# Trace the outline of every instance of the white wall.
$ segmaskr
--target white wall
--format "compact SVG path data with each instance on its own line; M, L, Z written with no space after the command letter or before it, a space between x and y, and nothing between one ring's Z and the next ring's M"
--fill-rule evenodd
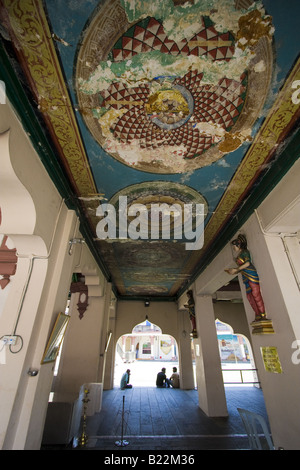
M41 365L41 361L52 327L59 312L64 312L71 282L72 273L78 268L81 253L78 246L69 255L69 240L74 237L81 237L78 228L78 220L76 214L68 209L47 173L16 116L8 103L0 106L0 150L1 156L0 193L1 218L0 233L8 235L11 243L16 247L18 259L16 273L1 296L0 336L7 334L17 335L17 345L12 348L5 347L5 360L0 366L0 449L39 449L41 442L49 395L53 377L53 363ZM39 371L35 377L30 377L27 373L30 367Z

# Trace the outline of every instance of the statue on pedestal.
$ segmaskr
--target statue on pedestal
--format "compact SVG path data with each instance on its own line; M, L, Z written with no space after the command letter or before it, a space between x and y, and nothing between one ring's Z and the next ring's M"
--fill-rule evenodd
M237 268L226 269L225 271L232 275L240 273L242 274L242 278L245 285L247 297L250 304L255 313L255 322L259 322L264 320L268 320L266 317L264 302L261 294L260 287L259 277L255 267L252 263L250 253L247 248L247 241L244 235L241 234L231 242L236 256L235 260L238 266Z
M188 310L189 311L189 315L192 327L191 337L196 338L198 337L197 333L195 315L195 305L193 297L193 293L192 290L188 290L190 291L187 291L188 301L188 303L184 305Z

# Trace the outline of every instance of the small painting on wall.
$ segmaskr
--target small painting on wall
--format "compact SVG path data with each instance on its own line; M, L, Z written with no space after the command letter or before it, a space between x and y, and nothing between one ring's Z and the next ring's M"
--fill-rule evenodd
M42 359L41 364L43 364L55 361L59 351L66 329L68 323L71 316L61 313L58 314L58 315L52 331L49 339Z

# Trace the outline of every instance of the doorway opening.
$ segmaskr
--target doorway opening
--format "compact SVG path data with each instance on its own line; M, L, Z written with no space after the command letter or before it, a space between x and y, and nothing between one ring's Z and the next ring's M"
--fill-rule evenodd
M245 336L234 332L231 326L217 319L215 322L216 326L217 335L224 385L231 386L259 386L259 381L250 342Z
M171 376L173 367L178 367L179 360L178 355L178 347L175 338L170 335L163 334L161 328L147 320L137 325L133 328L132 332L122 336L118 340L116 346L114 383L114 387L119 387L122 374L129 368L131 372L130 382L133 386L146 387L156 386L156 377L158 372L165 366L167 377Z

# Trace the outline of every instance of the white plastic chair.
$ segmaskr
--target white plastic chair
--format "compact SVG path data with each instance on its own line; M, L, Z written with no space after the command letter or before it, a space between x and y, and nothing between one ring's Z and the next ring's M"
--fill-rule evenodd
M265 420L261 415L249 411L241 408L237 408L241 418L244 425L249 439L250 449L255 450L275 450L269 430Z

